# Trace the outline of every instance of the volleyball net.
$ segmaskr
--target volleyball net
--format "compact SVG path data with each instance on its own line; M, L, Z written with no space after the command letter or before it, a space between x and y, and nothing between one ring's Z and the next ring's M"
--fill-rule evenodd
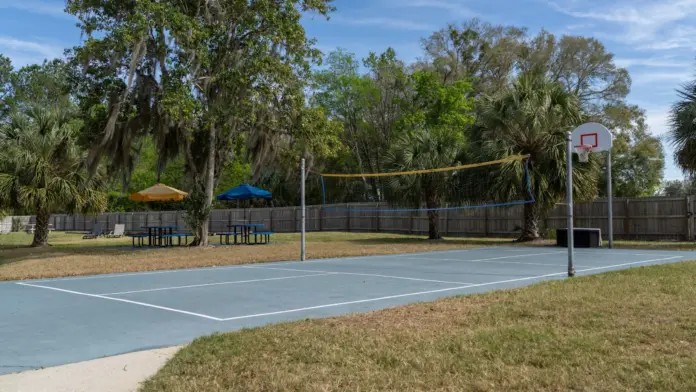
M535 203L529 169L529 157L525 155L514 155L502 159L447 167L376 173L317 173L322 196L322 204L325 210L334 211L379 212L407 212L453 210L512 206Z

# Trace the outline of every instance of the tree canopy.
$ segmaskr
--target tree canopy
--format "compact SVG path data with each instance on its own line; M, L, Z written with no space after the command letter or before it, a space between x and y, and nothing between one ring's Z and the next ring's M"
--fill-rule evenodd
M530 180L538 203L527 207L522 238L537 238L536 221L564 195L564 132L583 122L600 121L614 133L613 170L616 196L645 196L661 192L665 156L659 139L649 132L644 109L626 102L632 83L627 70L617 65L613 55L597 38L554 34L544 30L532 35L525 27L493 24L475 19L450 24L422 39L422 56L413 63L404 62L392 47L359 58L343 49L321 53L302 27L302 17L313 14L328 18L334 10L331 0L111 1L67 0L66 11L76 17L84 38L80 45L66 51L66 57L15 69L9 59L0 54L0 121L7 135L31 134L31 127L10 126L18 113L28 118L35 108L54 113L69 113L72 119L70 141L93 177L106 166L110 209L166 208L165 204L135 205L122 197L160 181L192 193L190 201L173 206L187 209L199 244L206 244L209 214L215 194L247 181L273 192L275 205L299 204L298 160L306 158L308 170L362 174L358 184L329 186L326 191L336 202L367 201L433 206L493 200L510 200L525 197L523 162L504 164L495 177L479 175L421 176L413 187L363 175L485 161L518 154L529 155ZM696 170L694 126L694 83L681 89L681 100L672 109L672 134L680 166L690 172ZM605 189L602 159L577 167L575 190L581 198L591 198ZM322 186L310 173L307 203L321 203ZM436 214L430 214L430 237L438 238Z

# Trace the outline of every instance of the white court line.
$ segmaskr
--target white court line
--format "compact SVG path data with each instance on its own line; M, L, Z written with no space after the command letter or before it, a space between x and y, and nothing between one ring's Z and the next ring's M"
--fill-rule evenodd
M116 278L134 276L141 276L163 274L189 272L198 272L223 270L246 267L250 265L265 264L274 264L276 263L285 265L294 264L322 263L339 262L349 260L355 260L381 258L403 258L412 256L427 255L435 256L439 254L461 252L469 252L481 250L493 250L516 251L516 248L508 246L501 245L488 247L459 249L429 252L379 255L332 258L317 259L304 261L284 261L239 265L233 265L213 267L197 267L172 270L152 271L148 271L128 273L85 276L30 280L35 283L39 283L59 281L66 281L100 279ZM619 254L629 256L666 256L668 255L646 254L630 254L617 252L613 254ZM585 253L593 253L604 254L601 252L579 251ZM517 257L524 257L528 254L521 254ZM520 250L528 248L519 247ZM565 250L558 253L565 253Z
M297 269L279 268L275 267L253 266L244 266L244 268L254 269L275 270L287 271L302 272L314 272L326 274L337 275L347 275L364 276L386 278L403 280L418 281L439 283L463 285L470 284L471 283L463 282L459 282L436 280L427 279L396 276L376 274L362 273L339 272L329 271L309 270Z
M476 259L472 260L462 259L436 258L419 258L403 257L407 259L440 261L438 260L449 261L474 262L497 263L514 264L529 265L552 266L558 266L562 267L563 265L559 264L539 263L518 262L510 261L495 261L497 260L527 257L567 253L567 251L558 251L554 252L550 252L531 254L526 254L510 256L506 256L482 259Z
M39 288L51 290L90 297L116 301L138 305L168 311L190 315L217 321L222 321L223 319L218 318L202 314L176 309L141 302L140 302L117 298L114 298L96 294L92 294L57 288L53 287L32 284L24 283L15 283L19 285Z
M223 321L228 321L252 318L284 314L333 307L362 303L373 302L384 300L444 292L453 291L475 287L479 287L530 280L566 275L568 272L561 272L528 277L469 285L426 291L374 298L336 303L300 308L271 312L232 317L220 319ZM682 256L668 257L670 258L655 259L593 268L577 270L576 273L640 264L683 258Z
M161 288L138 290L110 293L105 293L97 294L103 296L112 295L116 295L138 293L159 291L179 289L190 288L204 287L222 285L237 284L270 281L283 280L308 277L331 275L335 273L317 273L306 275L302 275L282 277L235 281L230 281L211 283L180 286L165 287Z
M213 271L240 268L244 268L251 265L262 264L301 264L327 262L336 262L348 260L355 260L376 258L399 257L406 255L422 255L468 251L496 249L501 247L485 247L481 248L473 248L454 250L426 252L420 253L411 253L361 256L316 259L303 261L293 260L270 262L247 264L242 264L210 267L195 267L182 269L168 270L135 272L131 273L109 274L85 276L56 278L36 280L30 280L35 283L83 280L116 278L134 276L139 276L189 272Z
M352 304L371 302L383 300L436 293L459 290L462 289L531 280L564 275L568 272L555 273L500 281L477 284L472 284L449 288L389 296L337 303L272 312L255 314L228 318L219 318L201 314L146 303L117 298L108 297L102 295L85 293L46 286L17 282L16 284L24 286L40 288L90 297L110 300L138 305L163 310L190 315L217 321L227 321L283 314L323 308L334 307ZM585 272L640 264L684 258L681 256L671 257L641 261L577 270L576 272Z

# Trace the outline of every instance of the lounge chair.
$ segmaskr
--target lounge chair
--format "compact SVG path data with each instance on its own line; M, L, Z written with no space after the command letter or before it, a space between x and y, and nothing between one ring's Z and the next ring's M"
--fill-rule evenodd
M86 234L83 238L84 239L95 239L99 237L100 236L104 235L104 225L100 223L96 223L93 227L90 233Z
M125 233L125 224L117 224L114 226L114 230L106 234L107 239L108 238L118 238L122 237Z

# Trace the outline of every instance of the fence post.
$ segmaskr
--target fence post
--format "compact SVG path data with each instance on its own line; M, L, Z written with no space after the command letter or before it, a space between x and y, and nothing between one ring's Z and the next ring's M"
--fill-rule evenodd
M350 232L351 230L351 214L350 205L348 204L346 204L347 220L347 231Z
M692 199L689 195L685 197L686 209L686 236L685 241L691 241L693 237L693 222L692 215L693 217L692 205Z
M297 223L297 218L298 208L296 207L294 207L293 212L293 232L298 232Z
M445 212L445 236L449 236L449 209L446 209Z
M630 235L631 231L630 226L630 221L631 217L630 210L630 203L629 199L625 199L624 202L624 231L627 240L630 240L631 236Z
M378 202L377 206L376 217L376 232L381 232L381 215L380 206Z
M323 231L324 227L324 210L323 206L319 206L319 231Z
M414 216L415 212L414 211L410 211L412 212L409 212L409 229L408 233L411 234L413 234L413 228Z
M488 237L489 235L489 208L484 208L484 237Z
M230 228L231 230L232 220L232 210L228 210L228 230L227 230L228 232Z
M274 231L273 218L273 216L274 208L271 208L270 211L270 225L269 223L270 229L268 230L273 231Z

